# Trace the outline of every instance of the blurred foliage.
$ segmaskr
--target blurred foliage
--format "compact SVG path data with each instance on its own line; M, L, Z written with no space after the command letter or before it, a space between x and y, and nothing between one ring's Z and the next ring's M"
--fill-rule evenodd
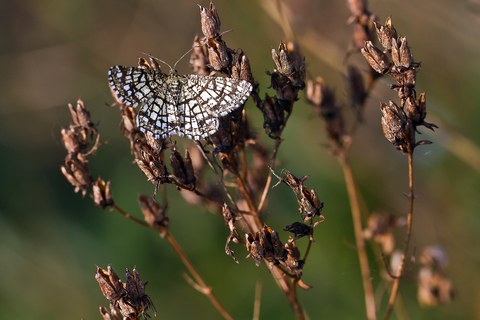
M151 194L154 188L132 162L127 140L118 135L119 112L104 105L113 102L107 83L107 69L115 64L134 65L143 51L172 64L190 48L194 35L201 32L197 2L189 1L22 0L0 2L0 166L1 170L0 221L0 319L99 319L98 306L107 304L94 278L96 264L105 268L110 263L120 275L123 269L137 267L162 319L218 319L219 315L204 297L189 286L180 275L185 269L169 246L153 232L131 223L116 213L97 209L89 198L75 193L60 171L65 152L61 143L60 128L70 123L67 103L74 103L81 96L108 144L101 147L89 164L93 173L112 182L114 195L129 212L140 217L136 198L139 193ZM407 37L415 57L423 63L417 78L417 89L428 93L428 119L439 125L440 129L424 135L435 144L418 148L415 161L417 195L412 242L419 248L433 244L445 246L452 263L447 270L456 290L456 300L449 305L426 309L417 306L415 278L403 280L400 290L405 307L412 319L479 319L480 278L478 274L480 259L479 172L463 159L477 159L480 136L480 94L478 90L480 75L480 19L477 2L472 1L370 1L369 8L383 20L393 14L395 27ZM316 189L324 205L326 221L316 229L316 240L302 279L314 288L298 294L311 319L364 319L363 293L347 197L340 167L324 148L325 134L312 108L301 101L297 104L284 133L277 169L287 168L297 176L310 175L307 185ZM265 267L255 268L253 261L241 258L243 251L237 248L241 264L237 266L224 252L224 242L229 233L221 218L196 207L188 206L173 188L169 188L171 232L228 311L237 319L251 319L256 281L263 281L260 319L291 319L294 315ZM366 123L358 132L351 150L352 164L367 208L401 215L406 213L407 202L403 194L408 186L406 158L390 146L381 132L379 102L394 97L382 80L367 104ZM345 71L342 62L352 31L346 23L349 14L344 1L318 1L296 0L286 13L306 57L308 77L320 75L342 96L345 90L341 75ZM260 82L262 96L269 84L263 70L273 67L270 50L286 37L267 11L276 6L271 2L217 0L215 4L220 15L223 30L234 29L223 37L231 47L241 47L249 57L256 80ZM272 191L267 204L266 219L274 229L280 229L297 213L296 201L290 190L281 186ZM247 104L255 129L262 135L261 115L250 100ZM378 256L370 255L374 287L379 285ZM456 132L473 144L459 153L451 152L459 141ZM178 64L179 73L188 73L188 59ZM351 58L363 66L362 57ZM402 241L403 233L399 232L398 242Z

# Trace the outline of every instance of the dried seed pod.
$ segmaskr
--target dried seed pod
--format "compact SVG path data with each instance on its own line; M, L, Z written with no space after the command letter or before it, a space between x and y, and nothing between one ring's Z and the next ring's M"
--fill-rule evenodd
M391 64L389 59L386 54L374 46L371 41L366 41L364 46L361 50L363 55L369 64L373 69L379 73L384 74L388 73L390 69Z
M424 248L420 256L420 262L425 266L430 268L443 270L448 266L449 262L448 254L444 248L440 246L429 246Z
M210 4L210 10L203 6L199 5L201 15L201 19L202 31L206 38L211 39L216 37L220 35L220 31L221 23L215 7L211 1Z
M87 189L93 182L93 180L91 176L88 168L86 164L86 161L82 155L77 153L78 154L69 154L65 160L65 166L61 166L61 171L67 179L75 188L75 193L82 189L82 195L85 196Z
M166 217L166 213L165 208L161 207L155 200L156 199L141 195L139 197L139 202L140 208L144 216L146 222L151 226L155 228L160 228L161 236L164 237L168 233L169 221L168 217Z
M382 25L378 23L374 22L375 29L380 43L381 43L385 50L384 52L390 52L392 49L392 40L396 39L397 38L397 34L395 29L394 29L391 21L391 17L389 17L388 19L387 17L386 25Z
M420 305L425 306L434 306L440 304L445 304L450 303L454 296L454 291L453 286L450 280L443 274L435 271L429 268L424 267L420 269L418 280L418 294L417 294Z
M207 48L200 41L198 35L196 35L193 42L193 47L190 62L192 68L194 73L200 75L206 75L206 76L210 75L210 71L208 66L207 66L209 62Z
M72 126L68 126L70 127L63 128L61 129L62 139L64 146L69 153L78 153L82 149L84 145L84 141L81 137L75 130Z
M121 281L114 271L110 264L106 270L97 266L97 271L95 277L100 286L100 288L103 294L110 302L114 304L123 297L124 293L124 288Z
M252 82L253 78L250 66L250 63L246 55L242 50L238 55L235 55L235 61L232 67L232 78L234 78Z
M231 60L231 56L229 50L226 46L223 41L221 41L214 39L208 39L207 42L209 62L212 69L216 71L225 71L229 65Z
M382 119L382 126L385 137L394 145L398 147L403 151L406 151L407 144L406 133L407 135L405 128L407 124L407 119L405 114L403 110L390 100L388 105L384 103L381 103Z
M265 255L265 250L264 248L260 243L258 232L256 237L253 237L253 235L249 233L246 233L246 247L249 252L247 256L248 259L249 257L253 258L257 267L259 266L261 262Z
M93 197L96 208L97 207L101 209L105 209L106 207L111 206L114 204L112 197L112 194L110 182L109 180L105 185L105 181L99 178L98 178L93 185L92 190L93 188Z

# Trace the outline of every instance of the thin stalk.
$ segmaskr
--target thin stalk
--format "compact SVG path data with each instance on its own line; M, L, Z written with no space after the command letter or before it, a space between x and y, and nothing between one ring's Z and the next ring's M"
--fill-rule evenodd
M206 295L210 300L213 305L222 316L227 320L234 320L226 311L219 302L214 295L212 291L203 280L188 259L175 240L171 234L167 233L165 237L184 264L196 281L196 284L200 287L199 291ZM139 219L132 216L116 205L114 204L111 206L126 218L141 225L146 227L158 231L160 234L163 230L151 226L147 223Z
M376 311L373 287L372 287L370 271L363 234L360 211L359 201L355 182L349 161L347 152L344 148L340 153L339 157L343 170L350 203L357 249L363 282L365 297L366 312L368 320L376 320Z
M404 249L400 266L396 274L390 297L388 306L385 315L383 319L385 320L389 319L393 309L394 304L398 291L400 279L404 273L406 264L406 259L409 248L409 242L410 244L412 226L413 210L414 199L413 178L413 149L409 146L407 151L408 155L409 175L409 207L407 219L407 230L404 245Z

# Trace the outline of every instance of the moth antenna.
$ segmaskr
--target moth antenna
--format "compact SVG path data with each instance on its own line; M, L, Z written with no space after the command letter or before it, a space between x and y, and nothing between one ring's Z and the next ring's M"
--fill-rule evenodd
M141 53L148 56L149 56L149 57L154 59L167 65L170 69L170 70L174 70L175 69L170 66L172 65L170 65L166 62L160 59L155 57L150 54L142 52ZM175 65L176 67L176 64Z
M181 56L174 65L174 69L175 69L177 64L188 54L192 51L194 47L193 47L187 51L183 56L182 54L182 58Z

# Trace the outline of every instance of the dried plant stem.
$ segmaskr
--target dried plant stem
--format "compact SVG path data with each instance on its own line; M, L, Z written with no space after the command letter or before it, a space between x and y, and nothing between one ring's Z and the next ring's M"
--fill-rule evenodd
M233 320L233 319L222 306L213 293L213 291L206 284L201 277L194 268L171 234L167 233L165 237L182 261L196 281L196 283L201 289L197 290L205 294L209 299L218 312L222 315L224 319Z
M361 220L360 209L355 181L353 175L348 157L347 150L343 149L342 150L339 157L344 172L345 180L350 202L351 210L357 249L360 264L365 296L366 311L367 317L370 320L376 319L376 312L374 294L371 279L370 271L362 229Z
M407 230L404 245L404 249L400 266L396 274L396 275L390 296L389 303L385 315L383 319L388 320L392 312L395 301L398 291L400 280L406 269L406 259L409 248L409 245L411 237L412 222L413 210L414 199L413 178L413 148L410 146L408 146L407 155L408 153L409 177L409 207L407 219Z
M217 310L223 317L225 319L230 320L234 320L226 311L219 302L214 295L212 291L203 280L190 262L173 237L170 233L166 233L165 237L184 264L194 278L196 282L194 287L199 291L206 295L210 300L213 305ZM126 218L141 225L154 230L161 232L162 230L155 228L151 226L147 223L132 216L119 207L113 203L112 208L116 210Z
M264 190L262 194L260 202L257 210L260 213L265 203L266 198L271 185L272 175L271 171L269 171L269 176L268 174L267 180L265 184ZM281 139L276 139L275 141L275 145L272 156L270 168L274 168L277 153L280 145L282 141Z
M113 204L112 207L112 209L116 210L126 218L145 227L156 230L156 229L151 226L147 223L146 222L132 216L128 213L126 212L115 204Z
M236 206L235 202L224 182L223 179L218 172L215 167L206 154L201 143L197 141L196 140L196 144L202 155L218 178L218 182L220 183L224 190L232 205Z

